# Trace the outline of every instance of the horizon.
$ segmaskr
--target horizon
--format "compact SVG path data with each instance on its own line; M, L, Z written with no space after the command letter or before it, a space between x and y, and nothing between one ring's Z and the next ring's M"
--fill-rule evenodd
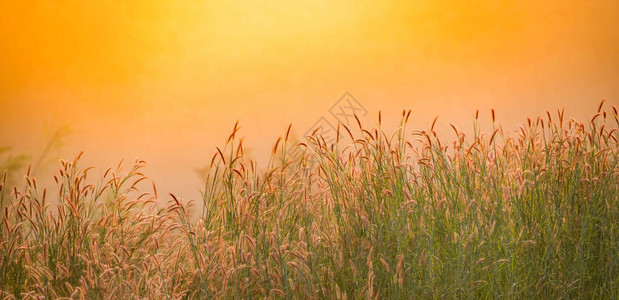
M339 2L317 1L307 5L300 2L256 4L240 1L234 3L145 1L97 3L32 1L0 3L0 90L0 147L12 147L11 155L28 154L35 164L58 129L70 128L70 133L63 132L62 144L47 152L51 165L39 175L46 177L58 168L57 158L71 159L84 150L84 165L104 169L124 158L127 163L138 157L149 162L145 171L163 190L195 200L200 183L196 170L206 165L238 121L252 155L263 160L292 122L294 135L300 136L323 116L335 120L328 110L348 92L368 111L363 122L374 126L379 110L386 131L396 129L402 109L413 109L410 128L427 129L438 114L437 129L449 136L449 122L467 131L478 108L482 120L489 121L489 109L495 109L499 123L514 130L528 118L565 108L566 116L584 121L595 113L598 103L606 98L606 106L619 105L619 30L613 25L619 16L619 3L611 0L592 3L540 3L529 1L508 4L483 1L471 6L462 1L405 3Z

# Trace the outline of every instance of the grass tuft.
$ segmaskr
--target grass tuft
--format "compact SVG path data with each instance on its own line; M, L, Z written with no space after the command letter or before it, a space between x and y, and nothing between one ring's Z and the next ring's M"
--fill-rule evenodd
M63 161L55 179L59 190L56 196L38 188L36 178L26 175L24 188L5 186L6 172L0 184L0 294L2 299L63 297L97 299L104 298L339 298L619 298L619 121L615 107L607 114L601 102L595 115L586 123L564 119L563 111L525 122L515 134L505 134L492 112L492 132L479 132L477 111L471 136L451 125L456 139L440 140L434 130L435 118L429 131L406 129L411 112L404 110L398 131L387 134L379 128L363 128L358 118L358 134L340 124L334 144L313 133L305 143L290 144L290 126L274 145L272 157L265 170L259 172L256 163L244 155L242 140L238 138L238 121L223 147L218 147L206 174L201 202L187 202L171 194L168 203L159 201L155 184L150 192L139 192L147 178L140 172L145 163L139 160L128 170L110 169L96 182L87 179L89 170L79 167L79 156L72 161ZM339 137L342 126L354 143L348 145ZM383 121L379 112L379 127Z

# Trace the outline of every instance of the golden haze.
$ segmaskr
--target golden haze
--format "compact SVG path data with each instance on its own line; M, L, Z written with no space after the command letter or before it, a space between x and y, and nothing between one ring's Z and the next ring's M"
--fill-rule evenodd
M84 149L89 163L102 167L116 163L121 157L146 159L150 164L146 171L165 189L194 198L199 181L193 170L208 163L216 145L221 145L237 119L256 157L266 153L291 121L301 135L347 90L371 112L366 121L373 125L377 111L382 109L384 122L394 126L402 108L413 108L414 125L425 127L439 114L439 126L447 127L449 122L465 127L470 125L475 109L496 109L500 122L510 127L530 116L565 107L567 114L576 118L589 116L601 98L616 106L619 102L619 36L616 23L619 18L619 1L548 1L419 1L415 3L359 1L261 1L2 1L0 5L0 146L12 146L14 153L25 152L37 158L55 129L68 124L73 130L66 143L56 155L67 159Z

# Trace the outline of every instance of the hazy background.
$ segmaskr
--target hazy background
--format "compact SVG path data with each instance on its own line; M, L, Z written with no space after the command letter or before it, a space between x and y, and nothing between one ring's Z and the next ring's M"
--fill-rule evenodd
M117 163L123 157L130 161L138 157L150 163L145 173L154 179L161 190L195 198L200 181L194 169L207 165L216 146L222 145L236 121L240 120L242 134L255 157L263 157L290 123L300 136L327 111L347 90L370 112L365 123L374 124L378 110L382 110L384 123L395 125L403 108L413 109L413 125L427 128L436 115L440 115L437 127L444 128L450 122L464 128L469 126L478 107L487 120L489 108L496 108L498 120L506 126L515 126L526 118L564 107L571 118L591 117L599 101L605 98L611 106L619 104L619 1L417 1L410 4L382 1L157 1L65 1L0 1L0 146L11 146L11 155L26 154L36 162L59 128L71 128L62 145L52 145L39 175L51 174L56 158L71 158L83 150L86 164L104 168Z

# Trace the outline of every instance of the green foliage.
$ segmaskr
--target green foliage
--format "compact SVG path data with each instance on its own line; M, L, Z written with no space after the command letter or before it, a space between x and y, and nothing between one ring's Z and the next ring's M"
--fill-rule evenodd
M219 148L206 170L201 203L186 202L174 196L163 206L155 192L138 194L138 184L145 179L139 171L143 161L127 173L108 171L98 185L87 185L86 170L77 169L77 161L64 163L57 181L61 189L56 202L48 205L38 191L35 178L27 177L26 189L11 199L0 226L0 285L3 297L66 296L93 298L347 298L619 298L619 140L617 109L608 112L600 111L588 122L565 121L562 113L526 122L515 135L505 134L496 123L492 133L473 132L470 138L453 127L457 138L449 143L439 139L434 131L410 131L405 128L410 113L404 112L400 128L391 136L377 129L339 127L336 144L325 144L322 137L312 135L306 143L292 144L287 135L276 143L271 160L262 172L254 161L246 157L236 127L223 148ZM303 150L301 156L290 156L298 146Z

